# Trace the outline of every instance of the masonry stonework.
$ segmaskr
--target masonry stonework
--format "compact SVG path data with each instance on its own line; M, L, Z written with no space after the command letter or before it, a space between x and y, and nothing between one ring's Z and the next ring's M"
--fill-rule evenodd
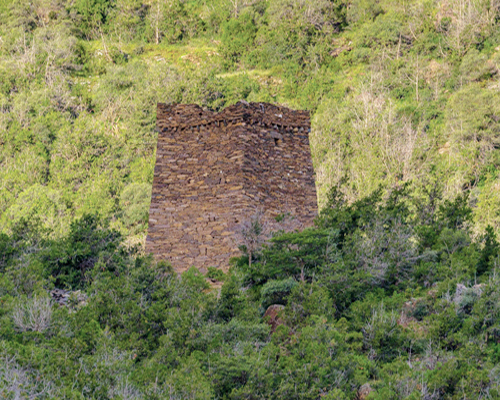
M229 258L239 255L239 235L243 224L257 212L261 213L263 222L274 223L278 215L289 214L302 226L310 226L317 213L317 201L312 163L309 145L310 118L308 112L292 110L268 104L240 102L218 113L193 105L177 105L157 104L157 128L159 132L146 250L153 253L156 258L170 261L176 272L182 272L193 265L204 272L208 266L215 266L227 271Z

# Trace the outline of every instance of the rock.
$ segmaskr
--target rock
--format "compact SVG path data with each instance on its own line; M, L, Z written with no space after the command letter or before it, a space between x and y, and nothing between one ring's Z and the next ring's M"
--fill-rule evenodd
M63 306L67 305L68 300L70 296L70 292L65 290L59 289L55 289L50 292L50 293L53 300L60 305Z
M69 299L71 306L76 307L86 306L88 297L85 293L83 293L79 290L72 292Z
M350 52L352 49L352 47L348 46L343 46L336 48L329 52L329 55L335 58L336 57L337 57L343 52Z
M483 288L483 284L477 284L469 288L462 284L458 283L457 286L455 294L455 299L463 297L466 293L471 293L478 297L482 296Z
M458 283L457 285L456 292L456 296L460 296L465 292L467 291L467 287L465 285Z
M75 291L69 291L61 289L55 289L49 292L53 300L59 305L68 307L72 309L81 307L86 305L88 296L84 293L79 290Z
M284 310L285 307L283 305L273 304L275 305L270 305L267 309L264 315L264 319L271 327L271 333L275 332L278 326L283 324L283 320L280 318L279 313Z
M369 383L364 383L359 389L357 395L357 399L360 400L366 400L370 393L374 392L374 389L372 389Z

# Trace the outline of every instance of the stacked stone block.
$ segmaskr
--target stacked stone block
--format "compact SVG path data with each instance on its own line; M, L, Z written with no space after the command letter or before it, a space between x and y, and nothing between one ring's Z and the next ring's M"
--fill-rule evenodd
M277 215L290 213L302 226L310 226L317 213L317 202L308 135L310 128L309 113L302 111L296 111L268 104L240 102L217 113L194 105L158 104L157 115L157 128L159 133L146 250L153 253L156 258L170 261L176 271L182 272L193 265L204 272L209 265L227 269L229 259L240 254L238 249L242 225L258 211L262 213L263 222L273 223Z

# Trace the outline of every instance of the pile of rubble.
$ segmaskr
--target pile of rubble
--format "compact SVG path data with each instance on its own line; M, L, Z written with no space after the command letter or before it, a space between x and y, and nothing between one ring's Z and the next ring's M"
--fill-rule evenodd
M78 308L86 305L88 297L84 292L83 294L80 290L74 291L69 291L61 289L55 289L51 291L50 290L50 294L54 302L55 302L61 306L64 306L72 308Z

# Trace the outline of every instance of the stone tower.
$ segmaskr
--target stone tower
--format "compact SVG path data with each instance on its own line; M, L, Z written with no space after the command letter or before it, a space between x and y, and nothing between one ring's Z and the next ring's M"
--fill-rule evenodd
M176 105L158 104L157 117L158 140L146 250L153 253L156 258L170 261L176 272L181 272L193 265L204 272L211 265L227 270L229 258L240 255L238 248L242 224L249 220L257 211L261 212L263 223L275 223L278 215L289 214L302 226L310 226L317 213L317 201L313 169L309 145L310 118L308 112L292 110L268 104L240 102L217 113L192 105Z

